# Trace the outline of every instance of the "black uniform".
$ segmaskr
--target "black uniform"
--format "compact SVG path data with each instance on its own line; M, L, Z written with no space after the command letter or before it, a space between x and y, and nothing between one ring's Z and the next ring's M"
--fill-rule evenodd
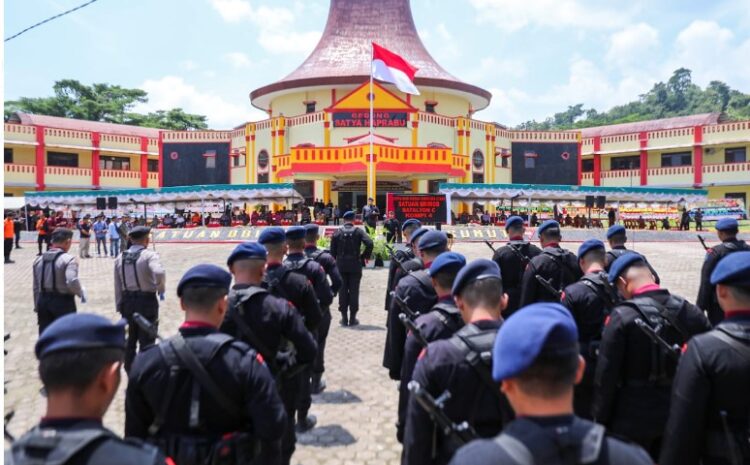
M608 251L605 256L606 262L605 271L609 271L610 266L615 260L621 256L626 253L633 252L624 246L617 246ZM660 284L660 278L658 274L648 261L645 256L643 258L650 271L654 277L656 284Z
M342 279L335 260L328 250L320 249L314 246L310 246L305 249L306 255L321 265L330 279L330 287L331 291L334 296L340 291L342 284ZM321 302L322 319L317 329L318 352L313 369L313 373L319 374L324 372L324 353L327 337L332 319L330 311L330 304L323 306Z
M524 272L531 259L542 253L541 248L522 240L511 240L504 246L497 249L494 254L492 260L496 262L502 271L503 281L503 287L508 297L508 304L506 308L503 312L503 316L507 318L520 307L522 283Z
M415 324L420 330L421 334L427 342L431 342L452 337L454 333L464 326L464 322L460 313L454 302L453 297L449 295L440 298L428 313L421 315L416 319ZM419 355L423 348L412 333L406 335L400 381L398 413L397 438L402 441L406 418L406 412L408 404L409 392L407 388L408 383L412 378L412 374Z
M331 243L331 253L335 259L342 277L342 285L339 297L339 309L344 319L354 319L359 309L359 291L362 275L363 259L369 259L373 249L373 242L363 230L350 223L346 223L334 233ZM361 244L365 244L365 251L361 252Z
M411 378L434 397L438 397L446 390L450 391L452 397L444 403L444 412L456 424L466 420L476 431L480 437L491 437L498 434L504 426L512 419L513 413L506 399L499 391L499 384L491 381L491 354L493 342L502 321L482 320L465 326L450 339L436 341L430 344L416 365ZM459 445L436 429L429 415L414 397L409 396L402 463L411 465L430 464L447 464ZM482 361L474 368L466 359L469 352L466 348L468 343L476 345Z
M126 395L126 411L125 434L155 443L169 456L181 464L184 457L194 460L207 452L196 454L194 447L208 449L228 433L243 433L261 442L263 463L280 463L279 442L284 431L286 416L271 373L254 350L244 343L207 325L186 323L179 330L181 337L172 338L140 351L131 368ZM180 341L184 341L203 367L208 376L221 390L236 410L228 411L192 373L180 352Z
M670 391L677 363L666 350L656 345L638 326L634 320L640 319L654 328L660 328L660 335L667 343L681 346L694 335L710 330L710 324L701 310L683 299L672 295L667 290L654 287L638 293L635 297L616 306L605 324L600 345L595 378L595 398L593 408L594 419L614 433L625 437L641 445L657 460L661 441L669 410Z
M715 293L715 286L710 284L710 276L716 266L721 259L733 252L750 250L750 245L741 240L731 239L709 249L705 257L701 273L701 281L698 294L696 301L696 306L706 311L710 322L714 325L718 324L724 317L723 312L719 306Z
M587 273L578 281L566 287L561 301L570 311L577 325L580 351L586 362L586 367L583 378L580 383L575 386L574 397L574 411L577 416L586 419L591 419L591 404L593 400L594 376L596 369L597 354L606 315L608 315L618 300L617 293L608 282L606 273L602 272Z
M516 447L508 446L507 442L519 441L531 458L527 463L550 465L566 465L572 463L584 463L594 465L651 465L652 461L642 449L614 438L600 435L602 431L600 426L572 415L525 417L512 421L498 437L491 439L473 441L459 450L449 464L454 465L524 465L514 458L518 455ZM585 451L590 453L590 461L580 460Z
M422 268L422 264L421 259L417 258L414 253L410 244L403 249L398 249L394 251L394 259L390 260L388 279L386 288L385 303L385 310L389 311L391 303L391 297L390 292L394 290L400 279L411 271L415 271Z
M395 290L395 294L405 301L414 313L426 313L437 301L437 296L427 270L422 269L409 274L400 280ZM388 314L387 330L383 366L389 369L389 376L395 380L400 379L406 336L406 331L398 316L402 311L394 299Z
M383 225L386 231L386 241L390 243L395 242L401 242L401 224L397 218L393 217L386 220Z
M299 374L287 377L284 367L290 364L293 357L298 365L313 363L317 350L316 344L310 332L306 329L300 313L288 302L274 296L255 286L235 285L230 292L229 300L230 304L227 314L221 327L221 331L245 341L260 352L268 362L279 383L281 398L287 413L287 423L282 440L282 463L288 463L295 448L294 414L299 396ZM289 349L290 342L294 349Z
M578 280L582 275L576 255L569 251L558 246L558 245L544 247L543 252L532 259L523 274L521 295L519 308L537 302L558 302L559 298L542 286L534 276L538 275L549 281L555 289L562 290L568 285Z
M293 304L296 309L304 318L304 323L308 330L313 331L319 326L322 316L322 314L318 298L312 284L305 275L299 272L292 271L292 269L282 264L276 263L269 263L264 278L263 287L269 290L271 294L285 299Z
M665 465L730 465L731 450L736 451L744 464L750 464L750 445L747 441L750 424L750 326L750 312L743 312L735 316L731 314L712 331L697 336L690 340L682 356L674 381L670 413L659 463ZM722 419L722 411L726 416L726 423L734 443L729 443Z
M26 465L51 463L71 465L164 465L166 460L164 455L155 447L135 439L122 440L102 425L101 421L76 418L69 419L46 419L13 443L12 448L6 451L5 464Z

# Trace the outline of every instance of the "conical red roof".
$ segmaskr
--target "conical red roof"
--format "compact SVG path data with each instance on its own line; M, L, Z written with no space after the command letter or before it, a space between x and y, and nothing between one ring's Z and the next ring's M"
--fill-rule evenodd
M448 89L467 94L476 110L487 107L492 95L486 90L463 82L446 71L433 59L418 36L411 11L409 0L331 0L327 23L319 43L307 59L295 70L281 80L252 91L250 95L252 103L259 108L266 108L272 94L281 91L314 86L360 84L369 78L370 54L370 45L373 41L401 55L418 69L415 79L417 85Z

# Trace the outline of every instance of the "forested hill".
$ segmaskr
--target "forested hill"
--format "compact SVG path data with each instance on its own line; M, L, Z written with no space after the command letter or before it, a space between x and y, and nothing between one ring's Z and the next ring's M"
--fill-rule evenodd
M750 119L750 95L731 88L721 81L712 81L704 90L691 81L691 71L684 68L677 69L668 81L656 83L651 90L640 96L638 100L614 107L608 111L599 112L595 109L586 109L582 103L569 107L566 111L557 113L541 122L533 120L518 125L515 129L530 130L563 130L632 122L712 112L723 112L728 120L743 120Z

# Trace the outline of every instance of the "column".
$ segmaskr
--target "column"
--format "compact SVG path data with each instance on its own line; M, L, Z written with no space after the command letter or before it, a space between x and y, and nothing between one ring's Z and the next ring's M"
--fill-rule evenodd
M411 131L411 143L412 147L418 147L418 129L419 125L418 116L418 112L412 112L411 115L412 130Z
M331 188L332 184L330 180L323 180L323 202L327 204L327 203L331 201Z
M449 193L445 194L446 202L446 224L448 225L452 225L452 216L451 214L452 210L451 199L451 195L452 194Z
M277 152L276 129L278 120L274 118L271 121L271 151L270 158L269 175L268 177L269 183L276 183L277 159Z
M411 189L412 193L419 193L419 180L417 179L413 179L411 182Z
M251 184L257 183L257 175L256 142L255 144L256 136L256 127L254 123L246 125L246 134L249 127L249 135L250 143L247 151L246 162L248 165L250 170L250 174L248 178L248 183Z
M580 186L582 182L582 136L581 132L578 132L577 139L577 184Z
M148 138L143 135L140 139L140 168L141 180L140 184L142 188L148 187Z
M327 111L323 113L324 119L324 146L329 148L330 144L330 115ZM331 91L335 93L335 90Z
M693 157L694 179L694 187L702 186L703 153L702 138L702 130L703 126L694 126L694 138Z
M593 182L594 186L601 186L601 157L600 153L601 147L601 136L594 136L594 153L593 157L594 163L594 171Z
M639 133L640 155L640 185L645 187L648 183L648 132L644 131Z
M159 183L159 187L164 187L163 170L163 157L165 156L163 146L163 132L160 132L158 140L159 164L159 177L158 175Z
M367 170L368 177L367 180L367 193L370 198L376 199L377 172L376 168L377 162L377 156L379 147L373 146L372 163L370 163L368 157ZM369 143L365 150L369 158Z
M36 190L41 191L45 190L45 140L44 133L45 127L37 125L36 128L36 142L37 144L35 148L36 182Z
M100 189L100 144L101 136L99 132L91 132L91 141L93 149L92 152L92 184L94 189Z

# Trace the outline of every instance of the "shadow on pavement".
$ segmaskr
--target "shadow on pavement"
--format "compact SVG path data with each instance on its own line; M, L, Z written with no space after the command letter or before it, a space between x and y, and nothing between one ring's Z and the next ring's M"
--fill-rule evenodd
M314 403L327 404L339 404L358 403L363 401L359 397L349 391L344 389L341 389L336 391L324 392L317 395L313 395L313 399Z
M361 324L360 324L356 326L351 326L347 327L348 329L356 331L384 331L385 329L384 327L380 326Z
M325 447L344 446L352 444L356 442L356 440L351 433L340 425L331 425L319 426L305 433L297 433L297 444L308 445L316 447Z

